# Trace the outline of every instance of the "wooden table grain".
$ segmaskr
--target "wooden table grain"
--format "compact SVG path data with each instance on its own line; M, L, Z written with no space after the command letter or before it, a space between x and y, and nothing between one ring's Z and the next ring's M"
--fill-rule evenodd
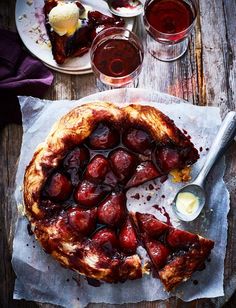
M143 68L139 81L139 87L164 92L183 98L196 105L203 105L220 106L223 115L229 110L236 110L236 0L199 0L200 12L198 17L194 36L191 40L189 49L186 55L179 60L171 63L165 63L155 60L146 51ZM40 307L45 308L56 307L52 305L12 300L15 277L11 265L12 244L17 213L13 195L14 189L14 179L20 150L22 135L22 126L11 124L1 129L0 134L0 307ZM231 196L231 208L228 219L229 221L227 253L225 263L225 286L226 296L215 299L203 299L185 303L175 298L164 301L158 301L150 303L145 302L137 304L122 305L122 307L185 307L218 307L224 305L228 307L236 307L236 293L232 294L236 287L236 239L234 235L236 231L236 144L233 144L227 154L227 168L225 176L225 180ZM45 97L51 99L77 99L96 92L95 78L92 74L81 76L71 76L54 72L55 79L53 85ZM15 0L0 0L0 27L15 31L14 10ZM141 19L138 19L138 34L146 45L146 34L143 29ZM93 305L89 307L111 307L112 305Z

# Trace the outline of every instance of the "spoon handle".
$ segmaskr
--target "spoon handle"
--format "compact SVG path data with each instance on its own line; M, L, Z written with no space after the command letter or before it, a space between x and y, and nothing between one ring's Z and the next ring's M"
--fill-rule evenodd
M196 179L193 182L199 185L202 186L206 177L214 164L224 153L233 139L236 133L236 112L232 111L226 115L226 116L222 123L217 135L211 147L206 159L205 163Z

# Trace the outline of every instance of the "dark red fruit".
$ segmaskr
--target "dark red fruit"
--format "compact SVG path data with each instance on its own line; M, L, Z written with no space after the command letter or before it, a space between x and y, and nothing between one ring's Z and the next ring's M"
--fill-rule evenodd
M82 146L82 147L77 148L70 152L65 158L63 162L63 165L66 170L69 169L78 168L83 169L87 164L90 158L90 155L88 149Z
M131 178L126 185L126 188L134 187L142 184L145 182L149 181L161 175L154 165L151 161L147 161L143 162L136 167L136 170Z
M79 233L83 235L87 235L92 233L95 230L96 226L96 216L97 210L96 208L91 210L85 210L78 208L71 208L68 212L68 219L69 223L72 227L74 229Z
M169 253L170 255L170 250L160 242L158 241L153 240L149 241L146 241L145 244L148 254L156 269L158 270L165 266Z
M169 233L166 238L167 243L173 248L187 248L191 245L193 244L197 244L199 241L198 236L189 232L182 230L175 229L171 229Z
M64 201L69 198L70 195L72 191L72 185L69 179L64 175L58 172L54 174L53 174L47 183L45 189L46 193L49 197L50 198L57 201Z
M102 123L101 122L88 138L88 142L89 146L93 149L107 149L112 148L117 145L118 145L119 141L119 134L114 128L108 127L108 125Z
M111 165L114 172L121 181L128 179L133 173L135 169L136 165L136 157L132 154L125 150L121 148L118 149L111 153L110 158Z
M116 186L118 182L118 178L117 177L111 169L106 175L103 183L108 185L112 187L115 187Z
M99 205L97 215L98 213L98 221L103 224L105 224L112 227L120 225L124 218L125 214L126 196L122 193L116 193L114 192L110 195Z
M85 179L89 180L93 182L98 183L104 180L105 177L110 168L108 160L103 156L101 155L96 155L88 165L86 171L85 175Z
M71 178L73 185L77 185L79 181L79 176L82 172L89 161L90 157L90 155L88 149L82 146L80 147L75 149L66 156L63 162L63 166L66 171L71 175Z
M157 163L164 172L168 172L169 171L177 168L181 168L181 160L180 155L177 150L169 148L162 148L157 151L157 157L156 155Z
M89 11L88 14L88 19L90 27L90 29L89 27L91 33L90 36L90 40L93 41L97 34L101 31L107 28L113 27L117 27L124 26L125 23L123 19L116 16L112 17L105 15L97 11Z
M74 194L74 197L77 203L82 205L88 208L90 208L98 205L106 195L108 192L108 187L106 187L102 185L97 185L86 180L83 180L77 187Z
M127 254L135 254L138 246L138 242L136 233L134 228L129 218L128 218L122 227L121 227L119 235L119 241L121 249Z
M151 151L150 152L152 145L152 140L149 134L142 130L138 129L132 129L125 133L123 135L123 142L127 147L133 151L137 152L142 154L149 155Z
M151 237L156 238L158 237L168 230L169 226L166 224L156 219L154 215L150 214L146 214L136 213L136 215L140 229L141 229L141 231L145 233Z
M100 247L104 248L107 250L112 250L117 247L118 247L118 241L116 233L112 230L108 228L103 228L99 230L92 236L92 238L93 242Z

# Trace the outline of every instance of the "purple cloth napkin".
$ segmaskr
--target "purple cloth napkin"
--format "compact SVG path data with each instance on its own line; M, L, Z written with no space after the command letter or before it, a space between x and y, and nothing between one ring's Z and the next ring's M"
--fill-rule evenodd
M53 74L38 60L29 55L22 47L22 44L17 34L9 31L0 29L0 103L0 124L1 126L7 123L12 122L21 123L21 114L17 96L20 95L28 95L42 98L45 93L53 81Z

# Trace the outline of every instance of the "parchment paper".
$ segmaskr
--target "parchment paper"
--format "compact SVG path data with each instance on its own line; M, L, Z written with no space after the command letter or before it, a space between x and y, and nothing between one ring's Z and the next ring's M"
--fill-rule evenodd
M206 183L207 203L205 209L195 222L181 223L175 218L170 205L176 192L183 184L173 184L170 178L162 184L157 180L151 182L156 188L149 191L149 183L128 192L128 209L152 213L161 220L166 221L165 210L170 214L172 225L195 232L215 240L215 245L210 258L206 263L206 269L200 272L195 273L189 281L184 283L171 293L164 292L161 282L150 275L138 280L114 284L103 283L97 288L89 285L85 278L60 266L51 256L46 254L37 243L33 236L29 235L27 231L27 219L19 216L14 242L12 264L17 277L15 285L14 298L31 300L56 304L67 307L83 307L90 303L105 303L118 304L131 302L150 301L165 299L174 295L186 301L201 298L212 298L224 295L223 284L224 262L227 239L227 214L229 210L229 195L222 177L226 166L223 158L211 172ZM139 89L123 89L98 93L77 101L53 101L42 100L30 97L19 97L23 118L23 126L24 132L21 153L16 180L16 190L15 194L17 205L22 204L22 184L25 167L29 162L37 145L44 140L54 122L74 107L83 103L98 100L105 100L124 105L130 103L148 104L158 108L173 119L179 128L187 130L192 137L192 141L199 150L201 158L194 166L192 172L193 179L198 172L204 162L205 157L219 128L221 122L219 109L214 107L200 107L191 105L177 98L163 94ZM138 200L133 197L138 192L142 198ZM146 255L141 247L139 251L141 255ZM147 202L147 196L151 196L151 200ZM158 205L159 211L152 206Z

